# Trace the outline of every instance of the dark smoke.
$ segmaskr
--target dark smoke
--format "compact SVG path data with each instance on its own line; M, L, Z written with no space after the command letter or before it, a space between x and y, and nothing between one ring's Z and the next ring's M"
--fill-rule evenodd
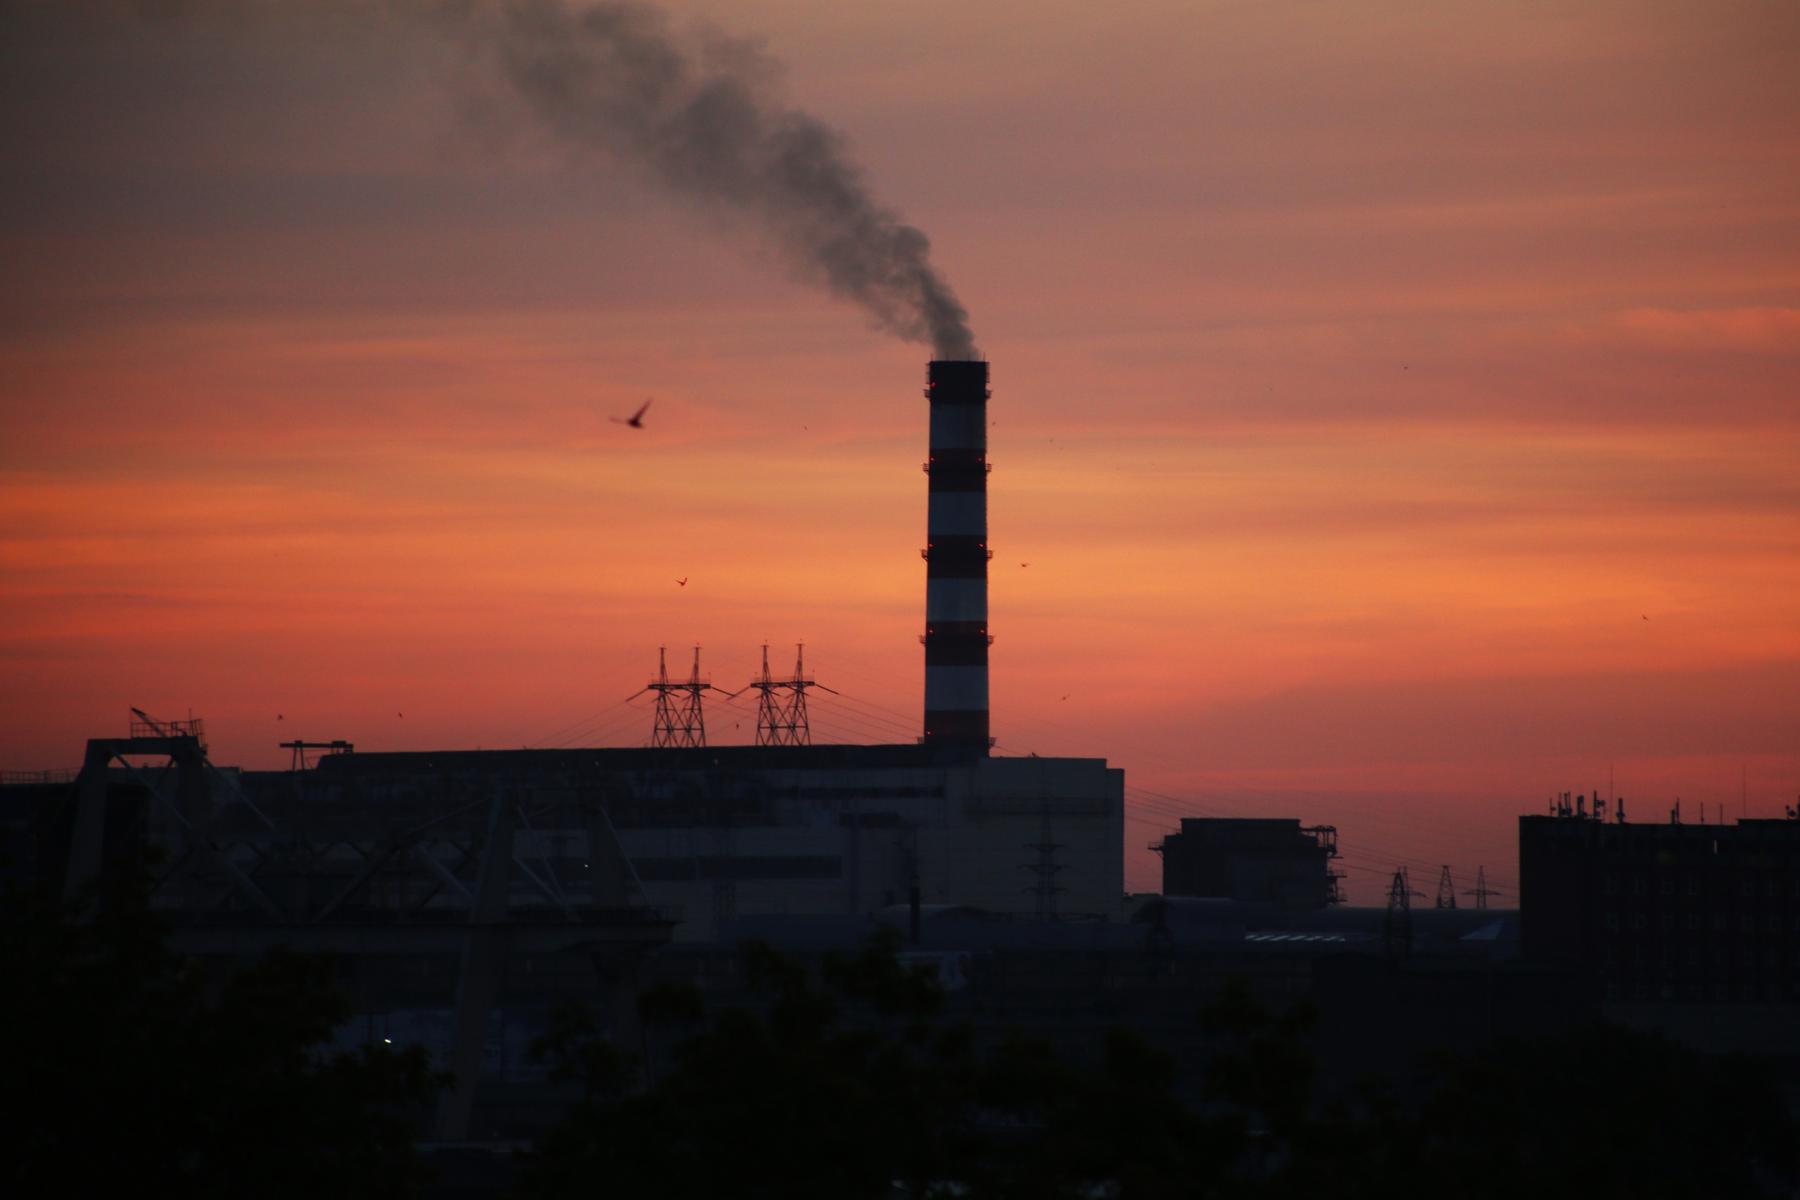
M811 115L784 107L775 95L767 62L741 44L683 44L671 35L661 12L640 4L608 0L572 9L554 0L514 0L499 15L493 32L507 77L538 117L562 139L641 163L666 187L732 212L747 214L766 227L801 272L860 304L880 326L908 340L929 342L937 359L971 359L978 356L965 310L929 261L929 240L877 201L836 133Z
M514 93L533 119L565 145L639 165L660 185L764 230L801 275L859 303L882 329L931 345L938 359L972 359L977 355L966 312L930 263L927 237L877 201L838 134L817 119L782 103L773 63L750 46L709 35L676 38L660 10L633 0L99 0L0 0L0 101L31 57L17 47L30 41L73 49L102 42L106 31L134 28L170 34L170 45L234 83L231 46L255 47L264 66L279 66L280 47L313 38L428 42L441 37L460 49L451 88L486 120L486 76L497 69L508 109ZM0 148L14 153L28 131L40 146L59 144L49 129L35 134L40 114L0 129Z

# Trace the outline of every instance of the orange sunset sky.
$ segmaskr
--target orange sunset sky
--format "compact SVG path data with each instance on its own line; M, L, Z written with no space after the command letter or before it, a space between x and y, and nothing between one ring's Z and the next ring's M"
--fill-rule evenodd
M1282 815L1340 827L1353 899L1373 903L1398 862L1429 892L1441 863L1513 890L1516 815L1612 780L1634 819L1780 813L1800 792L1800 6L1782 1L985 2L667 4L673 26L754 38L782 68L783 95L841 131L877 194L927 234L991 364L992 710L999 752L1103 756L1127 771L1127 884L1157 886L1151 843L1181 814ZM846 695L814 699L815 741L910 741L921 709L927 348L899 341L787 268L754 226L668 195L632 167L543 130L483 72L481 48L375 4L0 4L0 249L0 768L77 766L85 737L123 734L129 707L205 718L217 763L285 766L281 739L349 738L362 750L643 742L658 644L732 688L749 679L764 641ZM751 741L749 697L709 710L712 741ZM654 396L644 431L609 422Z

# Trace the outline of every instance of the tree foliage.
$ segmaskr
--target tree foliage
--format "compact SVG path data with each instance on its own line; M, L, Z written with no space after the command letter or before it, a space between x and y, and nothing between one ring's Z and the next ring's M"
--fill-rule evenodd
M400 1196L416 1193L422 1182L411 1119L436 1084L422 1053L375 1048L352 1053L329 1052L331 1033L351 1015L326 959L276 951L220 982L171 949L141 874L122 873L107 880L102 893L74 910L44 897L15 891L0 897L0 954L9 984L0 991L0 1024L8 1043L0 1084L11 1152L0 1165L6 1195L131 1195L150 1190L188 1196Z
M967 1027L943 1019L935 984L898 963L893 941L874 941L852 956L828 956L815 973L760 946L746 952L751 1002L710 1014L692 989L659 987L640 1006L647 1024L687 1034L669 1062L645 1066L609 1043L576 1011L542 1047L566 1075L586 1083L586 1097L526 1161L523 1192L544 1199L590 1195L602 1179L615 1194L744 1200L922 1197L1151 1200L1391 1195L1425 1186L1459 1197L1610 1195L1748 1197L1785 1194L1794 1177L1792 1130L1768 1073L1745 1061L1710 1059L1651 1036L1605 1026L1437 1061L1402 1092L1391 1081L1348 1089L1321 1081L1310 1048L1313 1015L1305 1006L1273 1013L1241 987L1228 987L1197 1015L1216 1048L1200 1081L1178 1081L1172 1060L1126 1030L1109 1033L1097 1059L1077 1062L1023 1036L980 1044Z

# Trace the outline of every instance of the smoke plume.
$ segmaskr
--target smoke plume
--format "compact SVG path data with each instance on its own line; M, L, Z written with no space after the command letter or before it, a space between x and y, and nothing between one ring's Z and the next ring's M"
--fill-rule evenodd
M599 153L638 167L659 185L765 233L801 276L861 305L877 326L913 341L929 343L938 359L969 359L978 356L964 309L931 263L927 238L878 201L835 130L782 101L775 65L751 45L704 33L678 38L661 11L637 0L148 0L0 0L0 100L34 61L23 44L73 51L102 44L108 31L166 33L171 60L210 74L173 90L178 97L225 81L279 86L282 47L322 39L362 50L392 35L425 51L436 42L455 49L448 82L487 119L522 104L532 124L579 153ZM32 105L32 119L0 130L0 146L12 156L90 137L91 132L60 140L46 121L96 108L93 104ZM116 53L104 66L131 75L138 65ZM83 66L89 79L104 65L97 51ZM31 69L45 77L55 53ZM241 64L228 61L234 47L246 55ZM497 111L482 107L500 97Z
M977 358L966 311L930 262L927 237L876 200L837 133L814 117L781 104L767 61L742 43L676 40L660 12L642 4L611 0L571 8L557 0L514 0L495 17L492 32L506 77L538 118L560 139L642 164L664 187L750 219L765 228L801 273L861 305L877 325L906 339L930 343L938 359Z

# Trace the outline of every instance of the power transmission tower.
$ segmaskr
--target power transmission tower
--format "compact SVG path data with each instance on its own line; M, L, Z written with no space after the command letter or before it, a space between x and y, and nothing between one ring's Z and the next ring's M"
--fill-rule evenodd
M1410 953L1412 936L1410 912L1410 900L1413 895L1423 895L1411 889L1406 869L1403 865L1396 870L1389 888L1387 909L1384 925L1384 938L1385 950L1389 957L1398 958Z
M1477 881L1474 889L1464 891L1462 895L1472 895L1475 899L1475 905L1478 910L1488 909L1490 897L1503 894L1497 890L1490 888L1485 882L1485 867L1478 867Z
M811 745L806 699L806 689L817 688L836 695L834 690L806 676L803 665L803 644L797 645L796 665L791 680L772 679L768 661L768 647L764 644L761 676L749 684L759 692L756 744L760 746Z
M659 647L659 677L648 684L645 690L656 692L657 698L653 722L652 747L702 747L706 745L702 700L702 692L713 689L709 681L700 678L699 657L700 647L696 645L691 674L688 680L676 682L669 681L666 666L666 647Z
M1439 909L1453 909L1457 907L1456 896L1450 866L1444 865L1441 872L1434 906Z
M1056 895L1066 890L1056 883L1056 876L1068 868L1056 862L1056 854L1064 846L1051 840L1050 810L1047 798L1043 806L1040 840L1035 843L1027 843L1025 848L1037 850L1037 862L1024 864L1024 868L1037 876L1034 886L1023 890L1035 893L1037 918L1041 921L1056 920Z

